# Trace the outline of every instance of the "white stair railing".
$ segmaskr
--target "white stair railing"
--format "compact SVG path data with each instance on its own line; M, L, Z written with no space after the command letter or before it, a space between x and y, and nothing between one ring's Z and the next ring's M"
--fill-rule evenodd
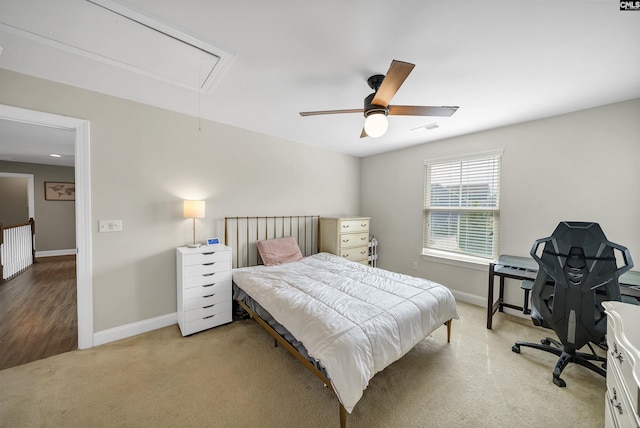
M1 279L5 280L16 275L34 263L35 259L34 243L35 225L34 220L30 219L28 223L5 227L0 224L0 267Z

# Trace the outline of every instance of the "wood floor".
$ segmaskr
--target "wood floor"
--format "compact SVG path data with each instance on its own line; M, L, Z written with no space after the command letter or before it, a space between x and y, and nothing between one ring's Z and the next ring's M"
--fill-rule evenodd
M48 257L41 260L10 280L0 284L0 370L77 349L77 306L75 264L75 257Z

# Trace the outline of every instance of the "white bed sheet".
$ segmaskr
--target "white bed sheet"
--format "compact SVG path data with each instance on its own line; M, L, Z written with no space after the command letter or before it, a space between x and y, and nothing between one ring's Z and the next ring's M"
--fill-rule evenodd
M317 360L324 366L340 402L350 414L373 376L404 355L417 344L448 320L458 318L455 301L449 289L437 283L352 262L328 253L319 253L299 261L273 266L257 266L233 270L233 281L270 313L281 324L303 343L311 357Z

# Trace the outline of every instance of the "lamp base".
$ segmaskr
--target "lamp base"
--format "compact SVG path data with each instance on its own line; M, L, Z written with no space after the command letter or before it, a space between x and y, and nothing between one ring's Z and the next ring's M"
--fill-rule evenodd
M190 248L198 248L202 245L199 243L195 243L197 244L188 244L187 247Z

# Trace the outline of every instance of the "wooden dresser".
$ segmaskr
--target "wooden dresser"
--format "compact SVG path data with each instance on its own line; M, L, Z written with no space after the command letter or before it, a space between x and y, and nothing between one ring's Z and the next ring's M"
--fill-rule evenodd
M640 371L640 330L638 326L640 322L640 306L619 302L602 302L607 314L607 377L606 381L607 389L605 396L605 428L617 428L640 427L639 407Z
M196 248L180 247L176 249L177 265L177 320L183 336L188 335L232 321L232 261L231 248L223 245L213 245Z
M351 261L367 264L369 263L369 227L370 217L320 217L320 252L328 252L343 257Z

